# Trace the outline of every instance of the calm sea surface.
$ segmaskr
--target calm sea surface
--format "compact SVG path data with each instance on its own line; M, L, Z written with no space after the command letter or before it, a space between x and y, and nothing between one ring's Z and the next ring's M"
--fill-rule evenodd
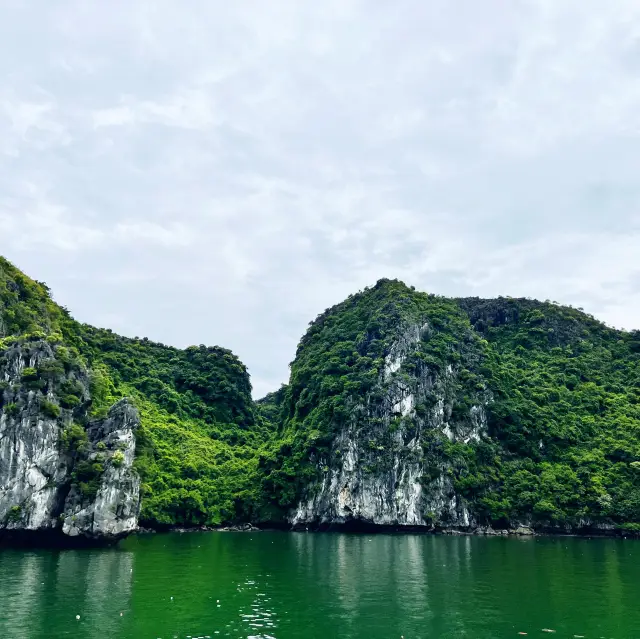
M521 632L531 637L640 638L640 541L560 538L518 539L392 535L324 534L263 532L160 534L128 538L115 549L67 551L28 551L0 550L0 638L148 638L227 637L293 639L404 639L469 637L474 639L518 637Z

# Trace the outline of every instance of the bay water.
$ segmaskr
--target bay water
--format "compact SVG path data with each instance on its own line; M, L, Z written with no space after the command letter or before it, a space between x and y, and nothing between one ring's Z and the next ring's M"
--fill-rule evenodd
M494 538L420 535L260 532L192 532L133 536L113 548L72 550L0 550L0 638L5 639L57 638L172 639L215 637L294 639L441 639L467 637L471 639L527 637L640 639L640 540L563 538Z

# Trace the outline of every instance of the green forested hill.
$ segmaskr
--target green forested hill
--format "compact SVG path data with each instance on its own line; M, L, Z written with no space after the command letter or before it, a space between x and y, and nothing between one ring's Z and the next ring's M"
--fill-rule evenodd
M389 419L389 430L401 423L407 434L420 430L420 457L427 473L447 474L480 522L504 525L519 520L547 526L579 527L584 522L614 522L634 530L640 527L640 332L617 332L576 309L524 299L449 299L417 292L396 281L381 280L375 287L353 296L318 317L301 341L282 402L281 447L267 460L262 460L267 495L286 510L296 502L304 485L341 464L333 443L337 433L356 419L356 432L369 428L375 419ZM385 414L385 385L379 381L386 357L401 334L401 326L424 323L430 327L394 376L410 390L420 393L418 380L444 378L446 369L455 373L448 383L423 393L412 415ZM470 407L487 402L487 430L478 441L451 440L433 425L432 410L439 393L449 406L448 422L452 425L469 419ZM399 455L378 431L369 442L375 472L382 472L385 456ZM367 406L366 416L358 416L359 407ZM317 467L321 458L325 469Z
M124 338L108 330L97 329L74 321L67 312L52 301L46 286L29 278L4 259L0 258L0 351L16 340L48 340L64 344L63 353L92 369L92 410L97 416L124 395L133 399L141 414L142 426L138 436L138 469L142 476L142 523L150 525L187 525L216 524L250 517L256 500L256 472L259 451L271 429L256 411L251 396L251 386L245 366L229 351L223 348L199 346L181 350L148 341Z
M420 442L411 448L412 463L421 464L425 493L445 476L478 522L505 525L518 520L542 526L580 527L585 521L640 529L640 333L615 331L576 309L524 299L450 299L418 292L397 281L383 280L319 315L302 338L291 366L290 383L256 403L252 401L249 376L243 364L225 348L197 346L182 350L140 339L130 339L76 322L51 300L48 289L0 258L0 352L15 341L49 340L61 345L65 356L91 369L92 414L98 415L123 396L131 397L142 415L136 465L143 479L141 523L154 526L215 524L237 521L284 521L305 493L343 463L337 443L350 428L366 445L355 470L364 478L387 472L393 460L406 454L394 433ZM404 408L389 393L411 395L411 404ZM434 512L424 518L443 525ZM475 415L487 415L479 428Z

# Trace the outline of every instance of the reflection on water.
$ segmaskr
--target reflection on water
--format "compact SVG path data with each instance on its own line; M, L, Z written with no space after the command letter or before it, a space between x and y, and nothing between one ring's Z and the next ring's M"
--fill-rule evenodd
M268 579L269 575L259 576L262 585L253 580L247 580L242 584L238 586L239 592L248 592L251 596L251 601L249 605L240 605L239 610L239 615L248 633L247 637L251 639L271 639L275 636L271 634L277 627L277 615L271 604L271 598L264 592L259 591L269 589Z
M578 635L624 639L637 636L640 625L640 542L617 540L452 538L414 535L369 535L286 533L197 533L144 536L127 540L119 549L39 552L0 551L0 637L27 639L49 637L184 639L188 637L231 637L251 639L359 639L486 638L517 637L519 631L540 637L542 628L554 629L557 637Z
M98 552L85 550L71 551L34 552L5 551L0 554L0 570L3 598L0 616L0 637L80 636L90 638L95 637L116 636L121 626L120 611L124 615L130 608L134 554L112 549ZM73 602L73 610L69 608L69 602Z

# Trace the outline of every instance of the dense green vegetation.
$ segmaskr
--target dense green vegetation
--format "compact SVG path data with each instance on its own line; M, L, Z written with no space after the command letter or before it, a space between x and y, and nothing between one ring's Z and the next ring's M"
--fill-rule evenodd
M230 351L217 347L196 346L181 350L144 340L133 340L84 325L76 327L81 340L81 350L94 372L94 393L103 396L102 409L123 395L132 398L141 414L141 428L137 436L137 468L143 479L141 521L150 525L210 525L252 518L258 497L257 464L259 452L271 432L270 424L255 414L251 394L251 386L246 369Z
M548 303L510 299L488 300L467 299L460 302L475 327L490 342L491 354L485 372L495 396L490 412L490 437L484 445L484 454L492 459L490 466L479 459L477 450L460 450L468 463L459 473L460 488L493 520L509 519L533 513L535 520L574 525L584 518L632 523L640 520L640 332L625 333L609 328L577 310Z
M426 487L444 468L479 520L499 525L523 519L543 525L578 526L584 521L611 522L631 532L640 530L640 332L617 332L576 309L524 299L450 299L418 292L397 281L383 280L319 315L299 342L289 384L254 403L247 368L229 351L219 347L192 346L183 351L144 339L131 339L75 322L66 310L53 303L46 285L33 281L0 257L0 352L18 340L46 340L56 347L56 358L36 369L24 369L21 383L30 389L42 389L66 367L81 366L90 370L90 415L101 417L116 400L127 396L137 405L141 416L136 465L142 477L142 523L155 526L216 524L244 520L281 521L308 485L326 470L335 437L348 423L365 435L382 421L387 386L400 383L421 396L410 415L395 414L389 424L389 434L401 425L408 434L420 427ZM430 425L437 402L445 402L447 420L454 433L464 430L473 406L486 405L488 431L478 441L450 438ZM389 373L387 360L408 327L419 327L421 333L403 363ZM83 388L70 378L56 388L61 408L72 410L87 400ZM371 437L371 473L385 468L391 448L390 437ZM101 468L78 465L76 480L90 491ZM84 424L76 424L63 435L64 446L82 447ZM43 398L40 411L51 416L60 408ZM6 404L3 411L15 413L20 407Z
M5 336L53 335L60 334L63 326L70 327L74 324L67 311L52 301L48 287L44 284L33 280L25 275L4 258L0 256L0 339Z

